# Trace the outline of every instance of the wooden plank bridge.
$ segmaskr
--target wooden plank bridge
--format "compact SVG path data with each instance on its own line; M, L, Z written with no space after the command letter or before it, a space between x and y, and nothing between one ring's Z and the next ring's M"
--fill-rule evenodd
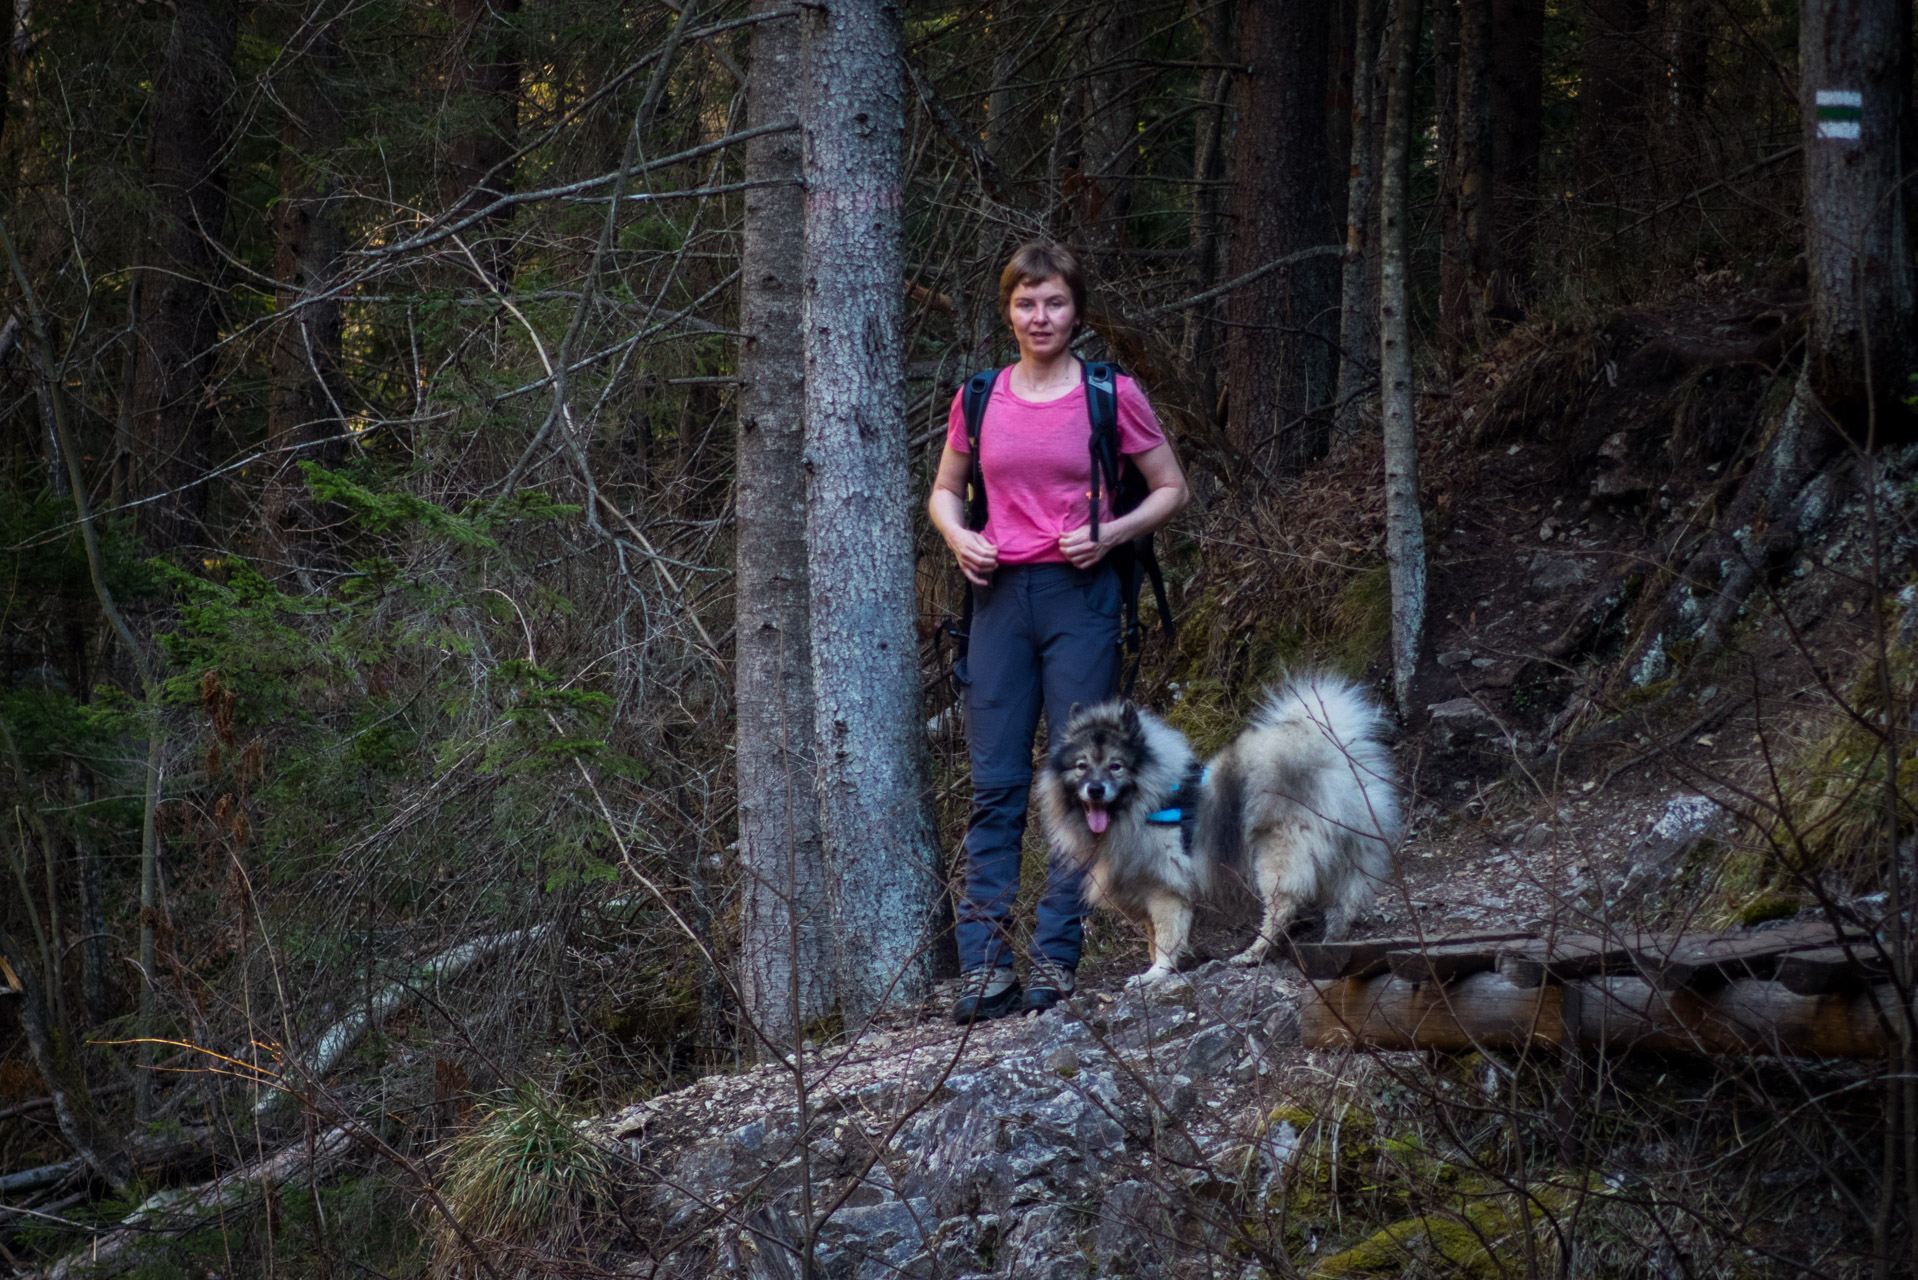
M1304 1044L1324 1049L1361 1043L1385 1049L1518 1050L1534 1047L1617 1051L1637 1049L1713 1054L1731 1052L1862 1059L1883 1056L1898 1045L1901 1011L1886 945L1867 931L1818 923L1793 923L1769 929L1711 934L1635 932L1542 935L1520 931L1374 939L1293 947L1295 959L1318 993L1301 1010Z

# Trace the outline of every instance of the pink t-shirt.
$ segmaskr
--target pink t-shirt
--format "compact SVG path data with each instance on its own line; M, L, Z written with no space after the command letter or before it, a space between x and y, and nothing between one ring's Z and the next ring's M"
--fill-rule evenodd
M1091 474L1089 414L1083 384L1055 400L1041 403L1022 399L1011 393L1009 368L1000 370L981 425L981 464L988 500L988 519L983 535L996 546L1001 564L1065 563L1066 558L1057 545L1059 536L1089 523ZM1145 395L1132 378L1121 375L1116 379L1117 423L1122 454L1143 454L1166 441ZM948 445L960 454L969 454L961 387L949 411ZM1101 520L1111 518L1112 493L1103 490Z

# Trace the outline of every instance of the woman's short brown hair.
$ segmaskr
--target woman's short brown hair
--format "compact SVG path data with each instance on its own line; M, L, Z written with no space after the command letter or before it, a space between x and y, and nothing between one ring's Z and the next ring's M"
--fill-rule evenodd
M1050 241L1032 241L1023 245L1014 252L1001 273L999 289L1002 316L1009 317L1011 296L1020 285L1037 284L1054 277L1061 279L1069 291L1073 301L1077 322L1083 324L1086 318L1087 300L1083 267L1077 256L1067 247Z

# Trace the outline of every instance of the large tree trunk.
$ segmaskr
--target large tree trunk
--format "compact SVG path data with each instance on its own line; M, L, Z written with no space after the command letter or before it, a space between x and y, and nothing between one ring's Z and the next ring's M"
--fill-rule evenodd
M1442 296L1447 286L1442 252L1458 238L1457 180L1460 15L1459 0L1430 0L1431 12L1434 112L1435 208L1432 217L1437 222L1442 256L1439 285Z
M1645 72L1648 61L1643 43L1649 19L1649 0L1586 0L1583 34L1583 70L1579 95L1578 186L1585 199L1611 204L1626 200L1633 192L1644 190L1647 177L1643 145L1648 91Z
M1449 175L1452 191L1441 267L1440 332L1448 353L1456 357L1479 340L1486 315L1488 295L1494 266L1492 231L1491 0L1457 0L1459 42L1456 81L1457 113L1455 149Z
M333 27L320 27L292 64L290 80L282 94L289 111L282 128L281 197L277 212L276 309L283 317L275 334L268 402L268 442L274 451L272 471L262 499L262 525L278 568L304 577L324 551L324 514L309 497L297 464L303 460L337 468L344 456L340 369L343 301L331 291L339 277L344 250L340 182L332 169L333 153L344 138L339 86L335 82L341 55Z
M1410 718L1413 681L1422 640L1426 598L1426 563L1419 489L1419 465L1411 355L1409 241L1407 194L1417 47L1420 28L1420 0L1396 0L1381 179L1381 368L1387 543L1391 601L1394 693L1402 718Z
M1542 126L1544 0L1491 0L1491 128L1495 278L1492 305L1515 310L1531 294L1531 247L1535 233Z
M977 238L977 269L963 297L965 326L960 331L969 335L969 350L965 365L966 374L999 363L997 353L1006 328L1006 319L999 314L997 288L999 268L1007 255L1009 229L996 218L981 218ZM1008 171L1009 150L1014 142L1014 104L1011 83L1016 78L1023 26L1010 18L997 13L986 34L991 48L991 83L986 98L986 120L982 140L985 159L998 173Z
M518 101L521 71L517 32L510 22L520 9L520 0L449 0L455 46L448 77L448 100L458 130L450 142L442 185L448 216L455 219L486 208L513 190L512 157L518 146ZM512 276L512 253L503 236L512 214L510 208L493 212L463 235L492 284L504 288Z
M134 380L132 430L140 484L160 498L144 507L143 525L149 545L162 551L203 537L208 495L203 480L208 464L214 415L208 397L218 330L217 280L221 259L217 246L228 205L221 163L226 145L225 105L232 91L232 67L237 39L236 0L179 0L160 68L153 103L150 190L153 206L149 224Z
M805 463L811 475L807 529L820 821L834 900L842 1006L851 1017L922 998L932 975L932 924L942 887L929 824L926 746L920 704L910 512L912 503L903 408L902 88L899 11L880 0L831 0L805 10L808 68L802 119L806 137Z
M767 134L747 142L746 180L759 183L746 197L741 264L741 318L744 331L737 438L736 755L742 907L741 991L744 1015L772 1042L784 1045L800 1027L829 1013L834 999L829 911L813 778L813 715L803 454L804 343L801 327L805 216L799 135ZM749 128L797 115L801 69L797 18L763 22L754 28L749 86Z
M1083 145L1082 225L1094 278L1110 286L1118 269L1133 198L1133 173L1136 166L1141 81L1137 70L1124 65L1138 57L1136 45L1140 37L1139 7L1125 0L1089 11Z
M1366 385L1377 376L1377 248L1369 241L1379 158L1377 121L1377 57L1383 6L1371 0L1359 0L1355 22L1352 104L1351 153L1347 185L1345 254L1341 264L1340 359L1334 434L1342 449L1356 435L1363 419L1362 408Z
M1338 241L1327 198L1325 101L1328 66L1329 6L1312 0L1248 0L1241 19L1240 60L1251 65L1242 92L1235 137L1234 228L1230 275L1236 276L1303 249ZM1332 402L1335 373L1339 276L1335 260L1319 256L1265 275L1233 294L1228 345L1229 433L1235 447L1281 474L1295 473L1322 450L1326 433L1323 409Z
M1222 171L1222 139L1226 102L1233 84L1228 73L1213 68L1202 73L1200 84L1201 107L1196 121L1188 246L1191 258L1191 292L1196 294L1208 291L1217 281L1221 242L1217 181ZM1216 305L1209 303L1186 311L1180 343L1181 361L1198 387L1198 406L1207 422L1215 425L1218 397L1218 362L1215 357L1215 329Z
M1810 391L1861 441L1875 410L1882 415L1905 375L1910 351L1913 293L1900 167L1909 91L1910 6L1895 0L1804 0L1800 31L1801 85L1808 223L1806 249L1814 306L1807 366Z

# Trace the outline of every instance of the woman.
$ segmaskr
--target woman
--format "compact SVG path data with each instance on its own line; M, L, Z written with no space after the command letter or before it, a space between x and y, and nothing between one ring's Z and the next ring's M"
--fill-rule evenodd
M1000 300L1021 352L1017 363L999 372L980 427L980 464L990 512L984 530L966 528L966 491L971 468L961 390L950 409L948 438L927 509L975 594L965 681L966 719L975 801L965 842L966 879L957 925L958 954L966 979L953 1016L961 1022L1050 1007L1072 991L1084 931L1083 873L1053 852L1022 997L1006 930L1018 885L1038 717L1042 706L1055 742L1074 704L1094 704L1115 694L1121 663L1121 584L1106 552L1164 525L1190 498L1179 464L1143 393L1129 377L1117 378L1119 446L1146 479L1150 492L1131 513L1113 515L1106 485L1096 542L1090 529L1090 426L1082 366L1069 347L1086 311L1085 283L1078 259L1062 246L1036 242L1020 247L1001 273Z

